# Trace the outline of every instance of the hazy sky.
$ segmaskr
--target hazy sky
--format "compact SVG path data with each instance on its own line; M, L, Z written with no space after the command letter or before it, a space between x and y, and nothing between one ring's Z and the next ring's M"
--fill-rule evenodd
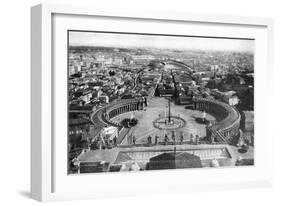
M69 46L92 46L115 47L144 47L168 49L184 49L189 50L189 49L212 50L242 51L254 52L254 47L255 43L254 40L231 39L215 38L191 37L160 36L154 35L119 34L113 33L82 32L70 31L69 34Z

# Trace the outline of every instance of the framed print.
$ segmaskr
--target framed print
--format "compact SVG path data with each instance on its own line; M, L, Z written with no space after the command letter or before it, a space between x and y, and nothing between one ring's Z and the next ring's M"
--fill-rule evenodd
M33 198L43 201L157 193L266 186L270 186L272 181L272 145L273 137L269 127L267 109L271 103L262 95L272 87L269 76L273 75L272 64L272 20L267 18L216 16L188 14L139 11L116 11L108 9L44 4L32 7L32 46L32 171L31 192Z

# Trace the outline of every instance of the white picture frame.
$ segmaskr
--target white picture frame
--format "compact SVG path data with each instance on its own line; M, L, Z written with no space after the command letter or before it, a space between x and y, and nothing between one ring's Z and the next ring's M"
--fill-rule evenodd
M31 197L37 200L45 201L91 198L142 194L199 191L206 191L217 189L236 189L248 187L267 187L273 185L273 134L270 130L266 108L270 106L270 92L267 92L268 98L262 98L261 94L273 87L269 77L273 75L273 20L268 18L194 14L170 12L127 10L116 10L109 8L95 8L84 6L76 6L52 4L41 4L31 8L31 95L31 126ZM232 168L186 171L188 170L174 171L149 172L144 174L135 173L127 174L94 175L88 176L86 181L84 176L70 177L74 185L71 190L67 190L69 179L66 172L64 177L60 176L58 166L63 164L61 156L63 152L58 152L56 136L54 116L61 109L56 106L56 96L59 92L58 88L67 86L56 84L57 78L63 77L53 70L55 66L54 59L54 40L57 21L53 18L57 15L66 16L70 18L77 16L84 18L106 17L109 21L119 19L123 21L147 21L164 22L172 23L176 22L183 26L189 22L193 24L216 25L230 27L257 28L262 31L261 40L264 50L260 52L259 56L263 56L262 62L257 62L258 70L256 74L255 104L256 120L255 129L258 133L258 139L266 135L266 142L257 141L256 155L260 160L253 168ZM194 179L198 176L198 181L189 181L187 177ZM97 186L91 186L96 180ZM262 87L265 82L267 87ZM88 182L90 186L84 186Z

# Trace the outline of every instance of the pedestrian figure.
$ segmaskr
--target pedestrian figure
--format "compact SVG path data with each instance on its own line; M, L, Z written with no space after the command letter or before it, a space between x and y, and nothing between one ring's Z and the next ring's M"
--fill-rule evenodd
M144 97L145 106L148 106L147 99L147 97Z
M190 140L191 144L195 143L195 140L193 134L190 134Z
M166 133L164 139L165 144L167 144L169 140L168 135Z
M182 144L184 139L183 134L181 131L180 140L180 144Z
M136 143L136 139L134 135L132 138L133 145L137 144Z
M172 131L172 137L173 143L175 146L175 133L176 132Z
M147 139L148 139L148 144L150 145L152 142L152 137L149 135Z
M199 135L196 135L196 140L195 138L196 144L198 144L200 143L200 139Z
M156 135L155 138L155 145L159 144L158 143L158 140L159 136Z

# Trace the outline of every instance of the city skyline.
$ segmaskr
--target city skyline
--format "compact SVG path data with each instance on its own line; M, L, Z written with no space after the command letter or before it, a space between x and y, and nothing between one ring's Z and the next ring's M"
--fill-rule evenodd
M128 48L148 48L163 49L186 50L195 50L224 51L243 52L247 52L254 53L255 49L255 39L236 39L209 37L178 36L139 34L116 33L75 31L69 31L69 46L89 46L98 47L100 46L105 47Z

